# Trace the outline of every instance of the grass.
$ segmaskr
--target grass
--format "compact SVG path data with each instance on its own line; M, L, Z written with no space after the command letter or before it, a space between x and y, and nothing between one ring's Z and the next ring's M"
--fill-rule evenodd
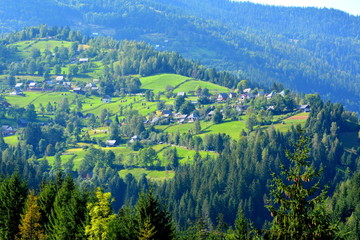
M275 124L273 125L275 129L280 131L283 132L289 131L293 125L294 126L299 125L304 126L306 122L306 119L309 115L309 113L300 113L288 118L287 118L283 120L284 124L282 123Z
M68 41L47 40L41 40L39 41L33 40L29 41L23 41L12 44L10 45L12 46L16 46L18 49L19 53L22 57L26 57L30 56L32 48L36 48L40 50L42 53L47 49L52 50L56 47L70 47L72 43Z
M13 146L17 145L18 141L19 143L18 137L20 136L16 135L14 135L5 137L4 138L5 143L6 143Z
M229 92L229 89L228 88L217 85L210 82L208 82L197 80L190 80L179 86L174 92L183 92L196 91L200 86L202 89L207 88L212 93L216 93L225 92L225 93Z
M174 87L184 82L190 78L184 76L173 74L162 74L158 75L140 78L142 85L141 87L144 89L150 89L156 92L162 91L166 91L166 86L169 85L173 87Z
M173 171L162 171L152 170L148 170L144 168L127 168L129 169L120 170L119 173L120 177L125 178L127 174L131 174L137 179L138 179L144 174L146 175L147 179L149 179L151 181L161 181L161 182L166 180L171 179L175 176L175 172Z
M204 136L207 134L214 134L223 133L228 135L232 138L234 139L238 139L240 135L240 133L242 129L246 130L245 122L243 121L225 121L219 124L213 124L212 122L208 122L212 124L207 127L203 128L202 127L201 134L198 136Z

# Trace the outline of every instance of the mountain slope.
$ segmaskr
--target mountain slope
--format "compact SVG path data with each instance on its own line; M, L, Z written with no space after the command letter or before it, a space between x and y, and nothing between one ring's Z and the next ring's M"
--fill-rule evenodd
M358 38L360 31L360 19L337 10L306 8L286 8L234 2L223 0L192 0L155 0L139 1L119 0L115 1L49 0L41 4L34 0L21 4L23 14L17 15L12 5L7 6L4 0L0 0L0 4L8 14L0 17L7 27L16 22L15 26L38 23L65 25L71 25L90 34L94 32L106 35L111 35L119 39L132 39L145 41L157 47L158 50L166 50L177 51L186 57L198 60L209 66L233 71L241 77L270 86L274 82L281 82L287 87L291 87L300 91L321 93L325 98L335 101L341 101L350 109L360 112L358 104L360 97L360 65L358 59L360 55L360 42ZM23 21L26 17L30 19L29 24Z

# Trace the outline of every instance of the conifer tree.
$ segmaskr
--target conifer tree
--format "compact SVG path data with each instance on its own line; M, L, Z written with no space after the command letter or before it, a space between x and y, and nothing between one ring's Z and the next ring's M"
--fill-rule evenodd
M150 238L144 238L147 239L174 239L174 227L171 218L169 214L160 203L158 199L154 196L152 190L150 190L145 193L141 194L136 206L137 216L139 224L139 238L143 234L149 236L153 234Z
M239 208L236 220L235 221L235 239L240 240L245 240L250 239L250 235L249 226L247 219L245 217L241 208Z
M16 173L9 177L5 178L0 184L0 239L14 239L15 235L18 234L21 215L24 205L26 197L27 188L26 183L22 181L17 173Z
M21 223L19 227L20 232L19 233L19 239L24 240L39 240L46 239L46 237L44 233L44 227L41 223L41 216L40 209L37 203L37 201L38 197L35 195L34 190L31 190L26 201L25 210L26 208L25 213L21 215Z
M307 160L309 157L309 139L302 134L302 130L300 130L300 136L298 140L294 145L294 151L286 151L286 156L290 161L290 165L287 169L284 165L281 165L283 178L274 176L271 193L272 197L270 204L266 206L274 217L270 231L265 235L271 239L333 239L335 235L334 227L330 224L330 220L321 205L323 203L326 191L322 190L317 196L313 196L319 191L320 183L318 179L314 184L309 183L320 177L321 171L314 169Z
M64 181L61 187L57 193L52 211L49 220L49 224L47 228L49 239L54 239L58 240L63 239L82 239L84 235L84 224L86 216L86 203L80 194L71 177L67 176Z
M7 148L8 145L5 143L2 132L0 130L0 150L3 151Z

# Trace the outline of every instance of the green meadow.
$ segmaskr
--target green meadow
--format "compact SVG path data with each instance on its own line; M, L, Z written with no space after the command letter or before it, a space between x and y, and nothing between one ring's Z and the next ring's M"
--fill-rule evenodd
M200 86L203 90L205 88L209 89L210 92L214 94L222 92L226 92L225 93L229 92L229 90L228 88L217 85L210 82L208 82L197 80L192 80L185 82L182 84L177 88L176 88L175 92L183 92L196 91Z
M36 48L43 52L47 49L52 50L56 47L70 47L72 43L72 42L67 41L47 40L43 40L39 41L35 40L30 40L32 41L23 41L12 44L9 46L16 46L19 52L19 53L22 57L26 57L30 56L32 48Z
M141 88L153 90L154 92L165 91L166 91L166 86L170 85L170 86L174 87L182 83L191 78L189 78L184 76L173 74L159 74L161 75L157 75L146 77L140 78L141 84L142 84Z
M144 168L128 168L126 169L120 170L119 173L120 177L125 178L127 174L132 174L137 180L138 178L139 180L142 175L146 175L147 179L148 179L152 181L161 181L161 182L172 178L175 176L175 172L171 170L165 171L152 170L148 170Z

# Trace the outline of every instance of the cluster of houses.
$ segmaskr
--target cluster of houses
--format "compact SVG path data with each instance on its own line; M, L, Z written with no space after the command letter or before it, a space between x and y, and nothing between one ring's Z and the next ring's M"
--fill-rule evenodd
M31 80L26 82L27 83L16 83L15 87L10 91L10 95L24 95L23 90L30 91L53 91L58 87L71 91L78 94L84 94L89 91L94 92L96 92L100 89L97 85L99 81L99 79L93 79L93 81L88 83L83 87L79 87L73 86L71 82L66 80L64 76L56 76L54 79L50 80L46 80L42 82L36 82Z
M285 96L285 92L284 90L278 93L274 91L271 92L267 94L263 91L259 91L255 94L252 93L252 89L250 88L245 88L242 93L239 94L234 92L228 93L219 93L217 96L216 101L219 102L224 102L230 99L234 99L238 98L239 102L243 102L245 100L255 99L257 97L264 96L268 99L270 99L276 95L280 95L284 97Z
M165 118L170 120L171 122L186 123L190 123L200 119L200 117L198 114L194 113L189 114L173 113L172 110L158 110L157 112L156 110L156 115L151 121L147 121L144 123L149 123L152 125L157 125L160 120Z

